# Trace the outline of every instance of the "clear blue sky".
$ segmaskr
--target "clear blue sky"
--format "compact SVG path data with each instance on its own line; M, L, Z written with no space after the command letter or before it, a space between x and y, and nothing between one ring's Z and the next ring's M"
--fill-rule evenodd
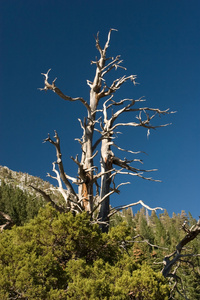
M136 98L144 95L148 105L162 109L170 108L178 113L163 118L160 122L173 122L171 126L159 129L152 133L147 141L146 131L140 129L126 130L124 136L120 137L119 144L124 147L147 152L149 156L143 155L144 167L159 169L153 176L157 179L161 179L162 183L147 182L141 179L130 178L132 184L121 189L121 194L112 198L112 205L126 204L140 200L151 206L161 206L167 209L170 214L189 210L196 219L200 214L199 190L200 182L199 177L200 161L199 157L200 143L199 113L200 109L200 16L200 0L157 0L103 1L19 0L0 0L0 101L1 150L0 165L7 166L13 170L25 172L46 179L46 173L51 171L52 163L55 159L55 151L51 145L42 143L47 134L57 130L61 138L61 143L66 172L76 176L76 167L70 158L80 152L79 144L73 139L82 135L77 118L84 118L84 109L76 103L67 103L51 92L45 93L37 90L44 85L41 73L51 68L50 79L57 77L57 86L66 94L74 97L81 96L88 100L89 88L86 84L86 79L93 80L95 68L89 64L98 53L95 47L94 35L100 30L100 42L105 43L109 28L115 28L119 31L112 34L109 55L121 54L128 74L137 74L139 84L135 87L129 84L122 89L123 97ZM120 76L116 73L116 79Z

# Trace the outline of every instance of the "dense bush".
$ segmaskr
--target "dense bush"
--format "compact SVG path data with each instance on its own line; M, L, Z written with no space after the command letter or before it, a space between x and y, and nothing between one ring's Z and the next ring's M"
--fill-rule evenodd
M12 230L4 231L0 237L0 299L150 299L167 299L169 290L165 280L159 272L155 272L148 266L137 263L131 250L129 254L121 247L122 241L131 239L128 226L124 223L110 230L109 234L102 234L97 225L91 225L89 220L86 214L81 214L74 217L71 213L61 214L48 205L46 208L41 210L38 216L27 224L21 227L13 227Z

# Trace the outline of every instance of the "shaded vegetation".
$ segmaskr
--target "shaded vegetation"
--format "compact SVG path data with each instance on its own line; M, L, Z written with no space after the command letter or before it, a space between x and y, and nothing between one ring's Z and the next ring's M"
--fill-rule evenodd
M19 225L23 225L23 224L36 216L40 208L40 207L44 206L44 202L42 198L41 197L36 200L35 197L22 190L18 187L6 184L2 180L0 188L0 211L1 211L9 215L15 224L19 226ZM0 217L0 225L4 223L5 222L4 218Z

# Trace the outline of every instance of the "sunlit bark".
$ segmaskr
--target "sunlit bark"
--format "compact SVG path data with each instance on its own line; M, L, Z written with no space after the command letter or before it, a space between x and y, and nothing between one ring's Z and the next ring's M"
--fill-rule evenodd
M103 231L108 231L109 218L112 214L110 206L110 196L115 193L119 193L119 187L127 183L122 183L115 187L115 178L121 174L127 174L137 176L143 179L154 181L159 181L145 175L145 173L155 171L136 167L135 164L139 163L143 163L141 159L135 158L130 160L116 156L114 152L115 149L132 154L132 155L142 153L122 148L114 142L118 128L121 127L144 127L147 131L148 136L151 130L160 127L167 126L168 124L154 126L152 122L155 117L171 113L168 109L162 110L145 106L140 107L145 100L143 98L135 99L126 98L118 100L114 99L115 94L127 81L131 81L135 86L136 82L136 75L124 75L114 80L109 85L106 79L111 71L121 69L126 71L126 68L121 65L122 61L119 54L115 57L107 57L107 51L110 44L111 32L117 30L111 29L108 34L107 40L103 48L101 47L98 33L96 39L96 47L99 53L99 58L90 63L96 66L95 74L92 81L87 80L87 83L90 88L90 96L88 102L81 97L73 97L65 95L55 84L56 79L49 83L49 71L44 76L44 81L45 87L39 90L51 90L64 100L73 102L78 101L84 106L87 114L83 121L79 119L80 124L82 131L82 137L77 139L81 146L82 153L80 161L77 156L72 158L78 168L78 174L77 178L73 178L69 175L65 173L63 164L59 137L56 131L54 140L52 140L49 135L45 142L50 142L56 148L57 161L53 165L53 170L56 176L50 176L58 181L58 189L64 198L66 205L66 210L70 209L78 212L87 211L92 220L97 219L101 225ZM124 115L126 122L118 122L118 118ZM98 133L99 137L94 140L94 132ZM99 157L99 165L94 164ZM65 188L61 185L63 181ZM56 164L58 167L58 172L56 169Z

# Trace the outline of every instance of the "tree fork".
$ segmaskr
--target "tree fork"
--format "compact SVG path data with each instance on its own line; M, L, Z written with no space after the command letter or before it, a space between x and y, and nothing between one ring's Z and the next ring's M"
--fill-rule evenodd
M169 125L170 124L158 125L153 125L152 122L155 117L172 113L169 109L163 110L146 106L142 107L137 107L137 105L145 101L143 98L135 99L127 98L115 100L114 96L123 84L130 80L136 86L136 75L123 75L108 84L106 78L111 71L120 69L126 71L126 68L121 65L123 61L118 54L116 57L107 57L107 53L110 43L111 33L116 29L110 29L108 33L107 40L103 48L99 42L99 32L95 39L96 43L96 47L99 53L99 58L91 62L96 68L94 77L92 81L87 80L87 83L90 88L90 93L88 102L81 97L72 97L65 94L56 86L55 79L49 84L49 76L50 68L46 74L42 73L44 77L44 88L40 89L46 91L51 90L64 100L73 102L78 101L86 107L87 115L83 122L79 119L80 125L83 131L82 138L78 140L81 145L81 160L78 162L78 155L73 161L78 165L78 175L75 179L65 173L62 158L60 147L60 141L57 133L55 130L55 141L49 137L44 141L48 141L55 146L59 171L53 170L56 174L55 178L59 184L59 191L65 199L67 205L70 209L79 213L83 210L88 212L91 217L97 219L103 231L108 231L109 216L114 212L110 210L110 196L114 193L119 193L119 187L129 182L122 182L115 188L115 177L121 174L127 174L133 176L137 176L145 180L158 181L143 175L147 172L154 171L136 167L135 164L144 162L140 159L127 159L116 156L113 150L113 147L119 151L126 152L133 155L142 153L142 151L133 151L117 145L114 141L119 127L142 127L147 130L147 137L150 133L150 130ZM125 115L126 113L126 122L118 122L118 118ZM95 157L99 152L99 165L95 165L97 158ZM77 193L74 187L74 183L79 188ZM66 191L62 186L62 181L66 185ZM132 114L138 114L133 118ZM100 166L101 172L97 171ZM94 183L96 187L96 194L95 192ZM97 132L97 137L93 134ZM101 181L100 185L97 181ZM99 104L102 100L102 105Z

